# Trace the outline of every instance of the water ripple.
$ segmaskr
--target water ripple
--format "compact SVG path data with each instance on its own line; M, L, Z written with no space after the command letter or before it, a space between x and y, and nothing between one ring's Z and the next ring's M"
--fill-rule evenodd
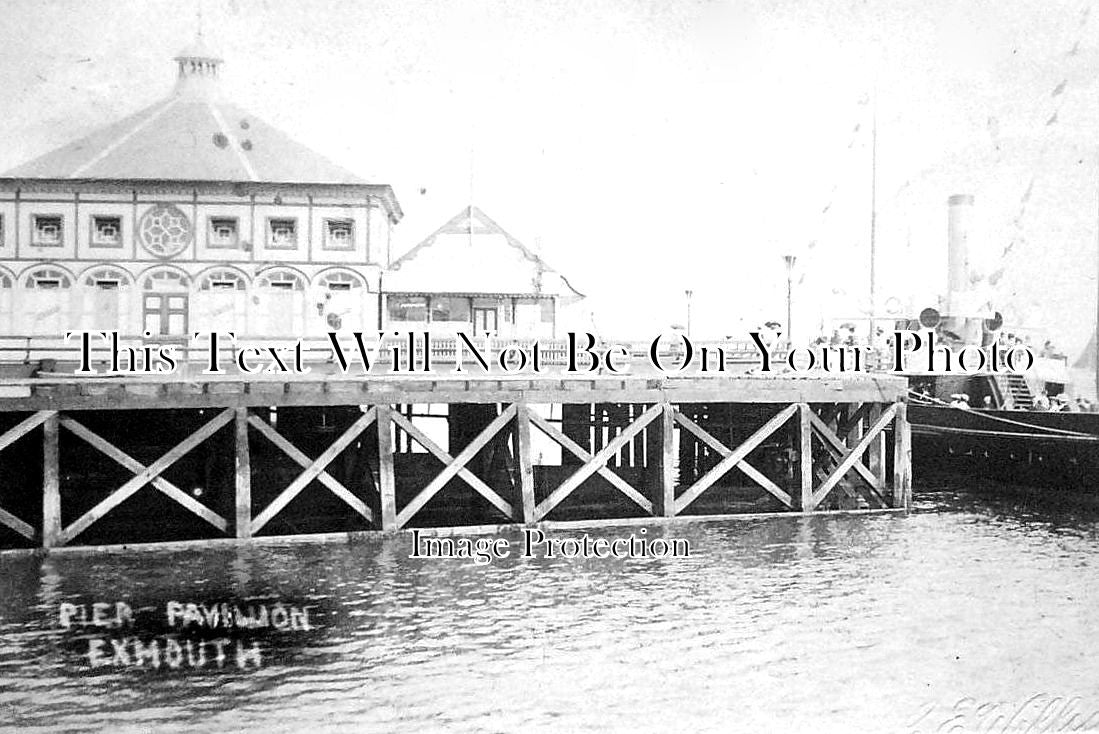
M141 552L132 554L0 557L0 725L24 731L392 731L408 729L478 731L902 731L930 703L946 708L965 695L989 701L1023 701L1037 693L1077 696L1099 710L1099 665L1091 653L1099 636L1099 515L1075 509L1068 517L1005 501L946 494L923 501L914 515L792 518L679 525L650 531L690 540L693 556L679 559L504 559L488 565L408 558L408 538L385 538L343 545L302 543ZM260 668L181 670L111 667L88 671L87 646L103 630L66 631L58 626L58 606L120 599L153 615L170 600L312 604L319 628L298 634L267 635ZM588 532L608 537L636 532L630 527Z

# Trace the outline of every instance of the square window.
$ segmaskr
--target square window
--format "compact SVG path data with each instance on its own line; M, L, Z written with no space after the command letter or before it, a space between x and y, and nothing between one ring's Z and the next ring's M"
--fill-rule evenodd
M458 297L434 296L431 300L431 321L438 321L469 322L471 318L468 298Z
M236 248L239 244L239 230L237 218L221 217L209 219L209 247L214 248Z
M92 216L91 245L95 247L122 247L121 224L121 218L109 216Z
M34 221L33 244L48 247L60 247L63 243L62 217L54 215L34 215Z
M275 249L294 249L297 245L297 223L296 219L273 218L268 220L268 247Z
M427 322L427 298L420 296L411 296L393 295L387 297L388 314L391 321Z
M354 221L349 219L325 219L324 248L334 250L354 250Z

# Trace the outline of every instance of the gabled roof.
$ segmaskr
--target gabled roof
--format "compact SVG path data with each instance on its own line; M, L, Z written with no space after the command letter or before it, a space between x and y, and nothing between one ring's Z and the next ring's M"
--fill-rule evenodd
M464 208L425 239L391 263L386 281L393 291L517 293L554 293L576 297L583 297L562 275L558 273L535 252L510 234L476 206L471 205ZM568 292L547 281L546 274L552 274ZM464 243L455 250L456 242Z
M295 141L282 132L222 98L218 89L219 58L199 41L176 57L180 78L173 93L164 100L3 174L7 178L34 179L64 179L165 180L340 184L365 184L359 177Z
M540 265L546 270L552 270L539 256L508 233L476 206L471 205L462 209L453 217L422 241L410 249L391 264L391 269L399 269L403 263L413 259L423 250L435 244L440 235L454 234L465 235L502 235L510 245L516 248L528 259Z

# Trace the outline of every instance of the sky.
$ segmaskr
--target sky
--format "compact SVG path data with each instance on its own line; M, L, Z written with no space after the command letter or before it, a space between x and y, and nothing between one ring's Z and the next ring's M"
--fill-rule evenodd
M1099 15L1088 2L985 0L754 0L743 2L668 0L468 0L287 1L279 0L127 1L0 0L0 171L52 149L169 94L174 80L173 55L193 39L200 19L207 41L225 57L224 83L238 104L372 182L392 184L406 215L394 233L397 252L411 247L471 201L540 254L590 300L602 333L640 338L686 320L687 290L691 291L691 334L741 337L764 319L785 319L785 254L797 255L793 288L795 336L815 333L825 319L865 317L869 310L871 188L876 189L877 314L920 311L945 291L947 199L952 193L974 194L976 271L1010 328L1043 331L1071 354L1081 351L1095 328L1099 188ZM877 186L872 187L871 138L877 118Z

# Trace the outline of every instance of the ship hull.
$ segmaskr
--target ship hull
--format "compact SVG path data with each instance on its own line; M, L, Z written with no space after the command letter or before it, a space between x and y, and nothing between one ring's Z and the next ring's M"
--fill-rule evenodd
M962 410L957 408L909 404L909 419L912 426L913 469L916 479L948 476L952 478L991 479L1001 483L1032 487L1055 487L1099 495L1099 414L992 410Z

